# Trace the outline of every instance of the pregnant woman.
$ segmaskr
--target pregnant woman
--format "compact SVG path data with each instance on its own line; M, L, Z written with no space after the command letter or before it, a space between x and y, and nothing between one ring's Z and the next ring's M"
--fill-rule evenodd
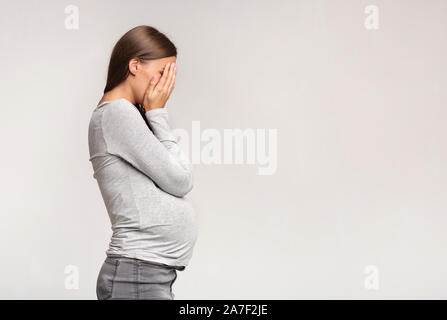
M92 113L88 134L90 158L94 173L111 222L113 232L106 255L97 279L96 292L98 299L175 299L172 286L177 277L177 271L184 270L192 256L193 248L197 238L196 216L192 206L185 197L193 187L193 170L192 165L180 148L168 122L168 111L165 105L174 87L177 68L176 64L177 50L173 43L155 28L148 26L138 26L125 33L114 46L109 63L107 82L103 96Z

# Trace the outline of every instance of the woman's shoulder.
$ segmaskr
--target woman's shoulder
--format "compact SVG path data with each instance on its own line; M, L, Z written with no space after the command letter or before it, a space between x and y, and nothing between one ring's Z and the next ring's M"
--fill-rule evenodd
M95 111L100 111L103 115L107 115L107 117L124 117L130 119L134 118L140 114L137 107L125 98L109 101L102 102L96 107Z
M134 104L131 103L131 102L124 98L120 98L122 99L117 99L113 100L100 102L97 106L96 109L103 109L108 108L112 106L125 107L133 107L134 110L136 108Z
M135 131L141 132L146 125L137 107L129 101L125 99L120 99L111 101L97 106L98 124L102 127L104 132L112 131L124 134L130 130L127 129L131 128Z

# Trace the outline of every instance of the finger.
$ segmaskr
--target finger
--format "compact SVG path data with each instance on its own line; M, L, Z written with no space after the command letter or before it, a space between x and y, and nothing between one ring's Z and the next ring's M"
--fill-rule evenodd
M167 92L170 86L172 81L172 77L174 68L172 67L174 67L174 63L171 63L171 64L169 68L168 74L168 78L164 85L164 90Z
M147 90L147 92L150 96L151 95L157 83L157 77L158 76L154 75L149 83Z
M157 88L161 90L163 89L167 80L170 63L168 63L165 67L163 73L163 74L158 84L157 83Z
M172 80L168 89L169 91L169 93L171 93L174 87L175 83L176 76L177 70L177 66L175 65L173 72Z
M146 101L146 97L148 96L151 96L154 89L156 85L157 81L157 77L158 76L154 75L149 82L149 83L144 93L143 98L143 105Z

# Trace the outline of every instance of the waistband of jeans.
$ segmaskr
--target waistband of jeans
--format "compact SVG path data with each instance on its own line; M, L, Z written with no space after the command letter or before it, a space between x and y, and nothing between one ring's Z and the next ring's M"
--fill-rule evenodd
M114 255L110 254L106 256L106 261L113 263L117 263L120 261L126 261L135 262L139 264L146 265L152 265L166 268L170 269L173 269L181 271L185 269L185 266L174 266L161 263L153 261L144 260L135 258L121 256L119 255Z

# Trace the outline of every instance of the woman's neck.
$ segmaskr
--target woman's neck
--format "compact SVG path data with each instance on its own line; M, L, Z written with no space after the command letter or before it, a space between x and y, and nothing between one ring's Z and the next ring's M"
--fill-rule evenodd
M125 84L127 83L124 82L111 90L105 93L99 102L98 105L106 101L109 101L116 100L124 98L133 104L137 103L136 102L132 91L130 87Z

